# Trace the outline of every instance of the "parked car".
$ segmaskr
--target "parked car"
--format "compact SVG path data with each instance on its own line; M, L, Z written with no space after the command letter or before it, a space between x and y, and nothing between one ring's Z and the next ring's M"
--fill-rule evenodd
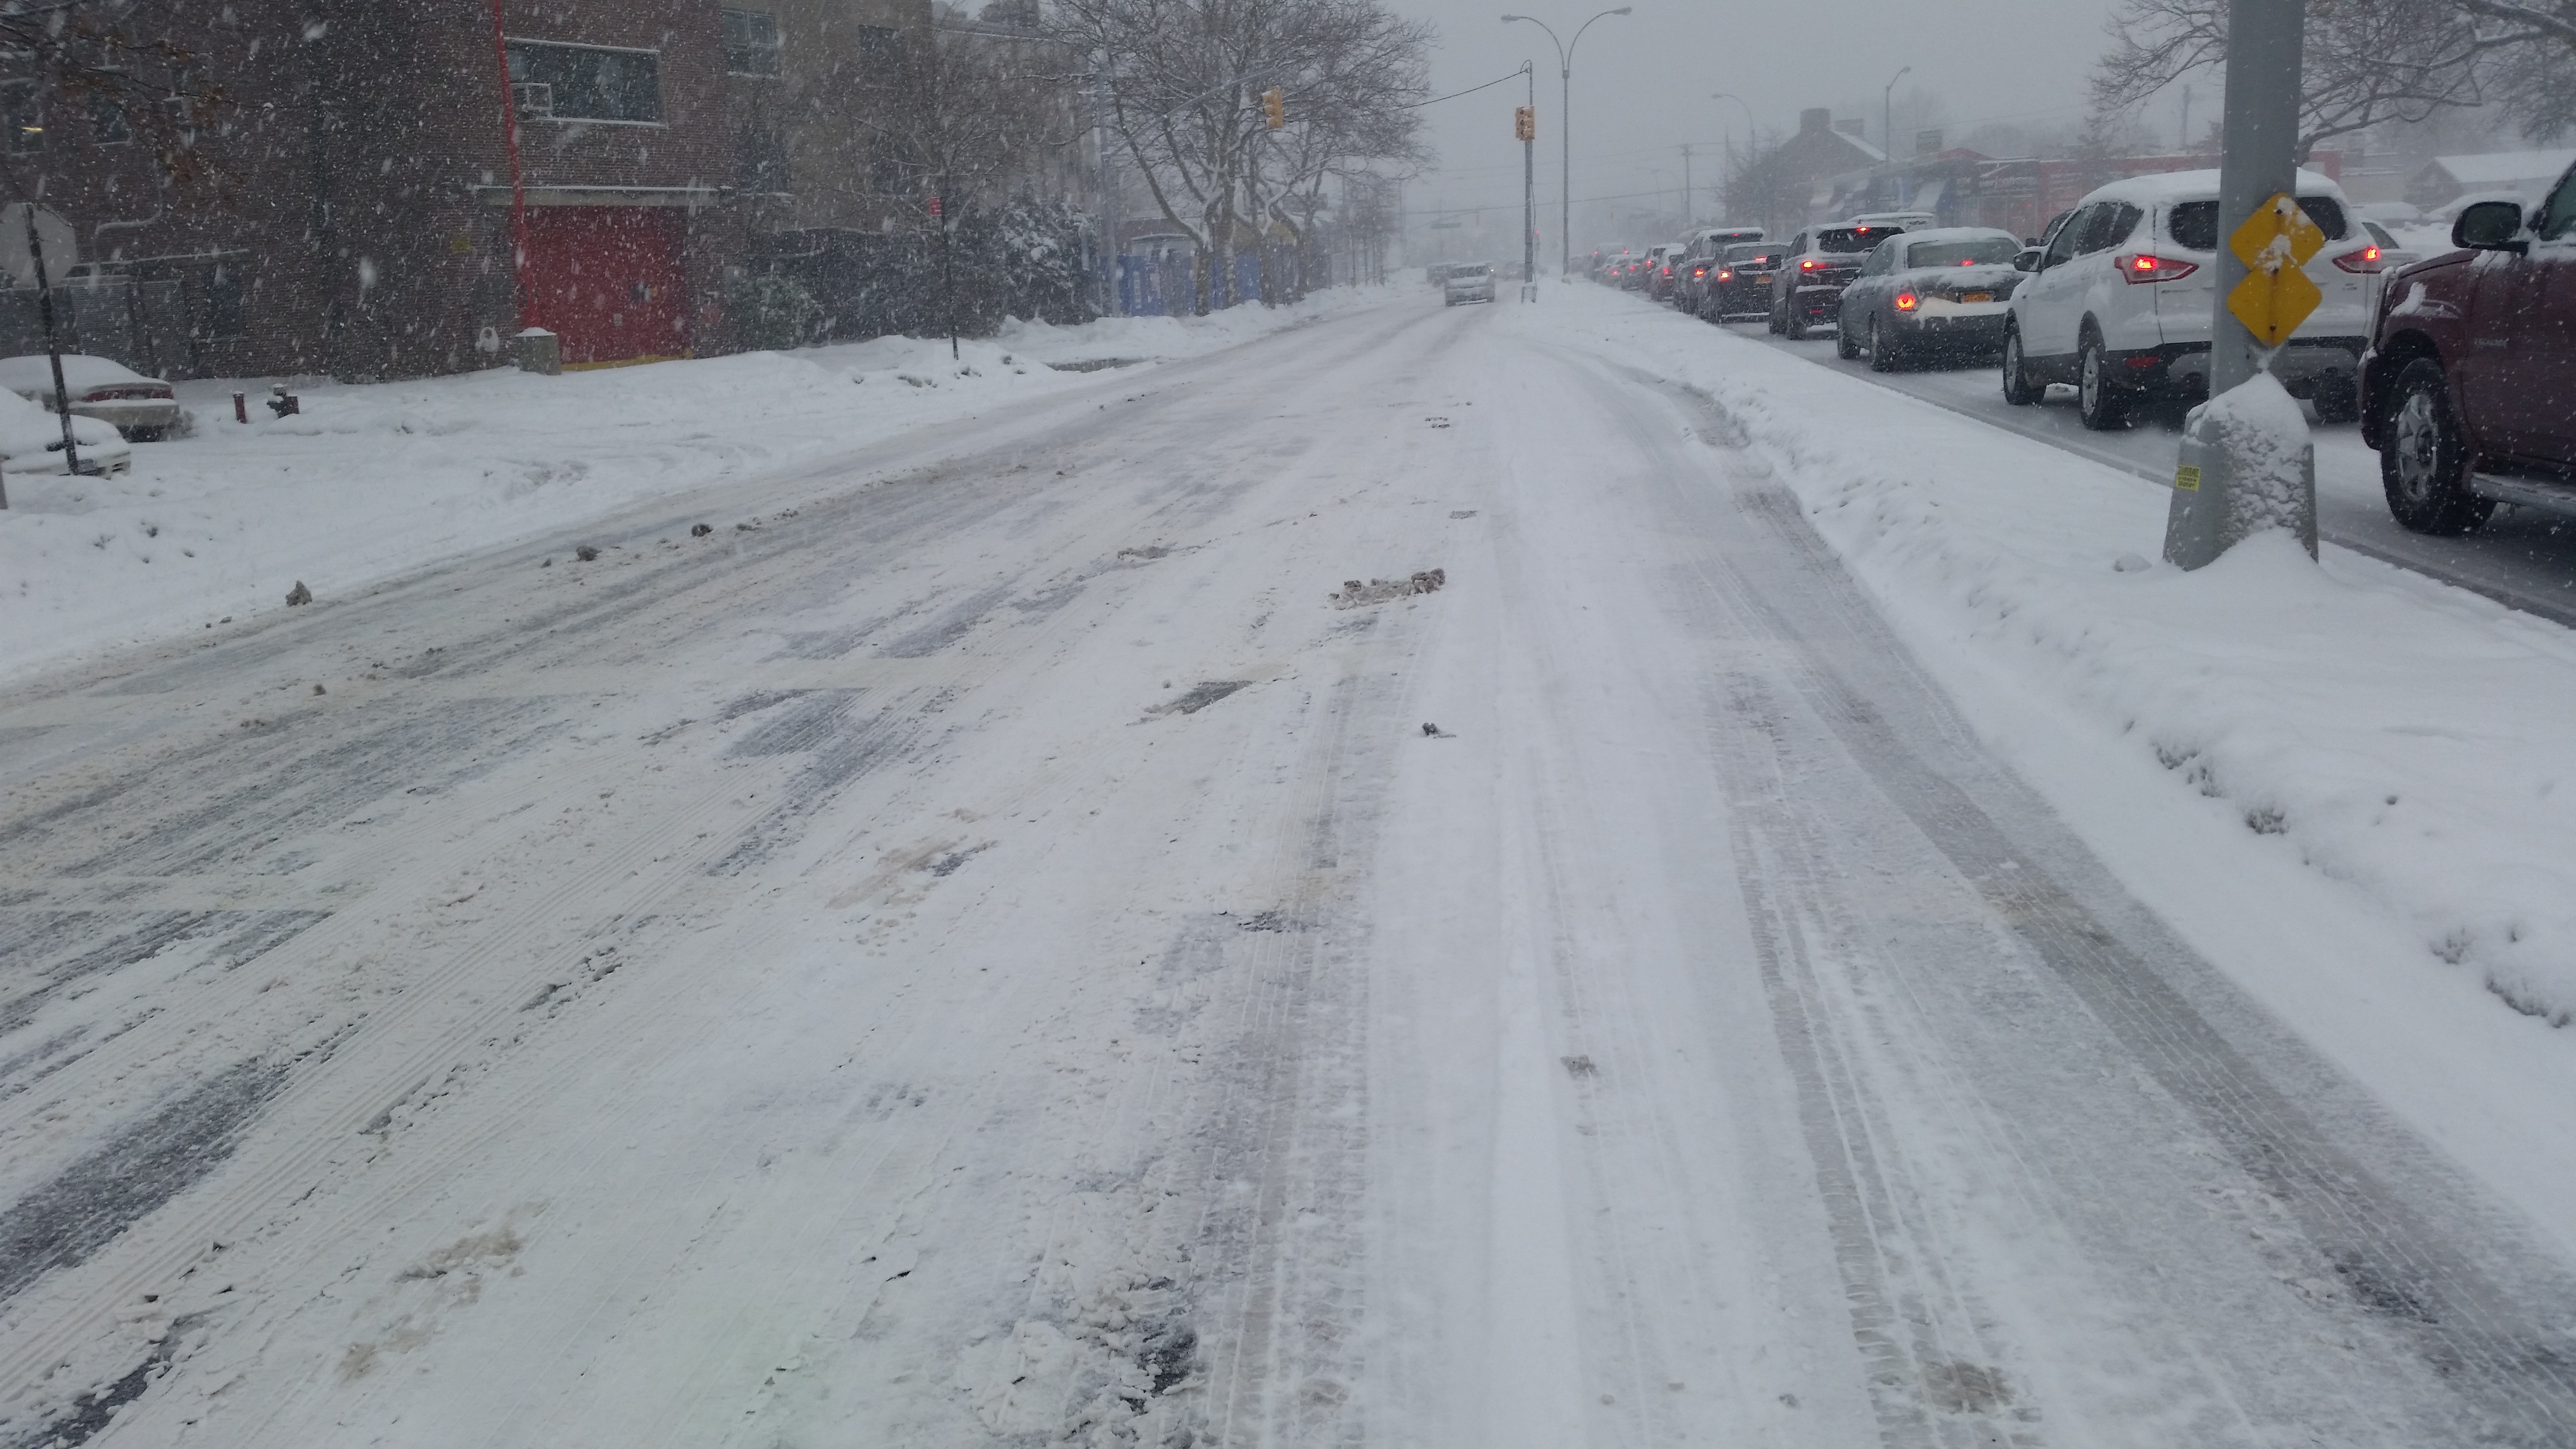
M1496 282L1493 264L1488 263L1468 263L1451 266L1444 280L1444 305L1456 305L1462 302L1480 302L1491 303L1496 300Z
M1782 255L1781 247L1764 241L1729 246L1723 253L1705 291L1703 307L1699 315L1714 322L1763 314L1767 307L1772 281Z
M1683 247L1679 242L1655 245L1649 252L1650 265L1645 278L1644 290L1652 300L1663 301L1670 297L1675 283L1675 266Z
M1628 254L1614 271L1613 284L1624 290L1643 290L1647 284L1647 273L1654 260L1652 253L1642 255Z
M2219 246L2218 171L2206 170L2129 178L2090 193L2029 264L2032 274L2012 293L2002 367L2005 397L2014 404L2036 403L2049 382L2078 386L2082 422L2095 430L2120 427L2140 400L2205 392ZM2323 175L2302 171L2294 193L2328 241L2303 268L2324 299L2286 342L2271 368L2294 395L2309 398L2326 421L2349 421L2355 414L2355 373L2368 334L2370 281L2381 265L2378 246L2352 222L2341 188Z
M108 358L68 353L62 357L64 380L73 413L109 423L131 442L161 439L178 420L179 408L169 383L144 376ZM0 387L50 410L56 400L51 361L45 354L0 359Z
M1933 355L1989 357L2001 349L2011 294L2026 275L2012 265L2023 246L2010 232L1989 228L1942 228L1902 233L1881 242L1843 293L1836 326L1838 355L1848 360L1867 352L1872 371L1891 371L1907 358Z
M1808 328L1832 322L1838 317L1842 290L1857 275L1868 254L1899 229L1877 226L1841 226L1809 229L1791 240L1775 271L1769 306L1770 331L1794 339L1804 339Z
M0 391L0 477L66 473L62 418L8 391ZM123 473L131 467L131 447L112 424L76 412L71 419L83 474Z
M2415 264L2391 278L2360 371L2362 436L2379 453L2386 499L2397 522L2420 533L2457 534L2480 526L2500 501L2576 516L2576 166L2572 166L2537 207L2492 200L2461 209L2453 226L2455 251Z
M1760 227L1701 228L1686 243L1677 274L1676 305L1694 315L1707 316L1709 289L1727 251L1735 245L1761 242L1766 234Z

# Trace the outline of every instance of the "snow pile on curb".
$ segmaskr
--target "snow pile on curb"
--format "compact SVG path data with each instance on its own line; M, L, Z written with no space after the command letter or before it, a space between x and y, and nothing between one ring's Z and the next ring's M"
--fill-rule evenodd
M1247 307L1205 318L1110 319L1071 328L1015 323L996 339L965 342L956 361L946 340L904 338L543 377L507 370L385 384L296 383L302 412L281 419L265 406L270 380L182 383L177 390L193 421L184 437L135 447L132 473L112 478L9 477L0 540L0 682L84 653L277 611L298 579L326 599L438 560L560 529L647 498L748 478L1087 380L1052 363L1145 362L1202 354L1383 298L1377 288L1328 290L1290 308ZM232 394L249 393L249 424L234 422Z
M2247 849L2279 851L2357 891L2359 908L2386 911L2421 943L2428 963L2461 968L2513 1009L2561 1026L2576 1018L2576 767L2564 739L2576 710L2576 634L2425 577L2331 547L2316 566L2286 533L2260 535L2195 574L2147 561L2162 541L2168 494L2041 444L2015 438L1688 320L1575 290L1567 305L1518 325L1608 345L1715 399L1936 673L2002 685L1976 693L2036 706L2018 723L1968 701L1979 726L2011 755L2072 717L2101 731L2100 747L2148 758L2247 832Z

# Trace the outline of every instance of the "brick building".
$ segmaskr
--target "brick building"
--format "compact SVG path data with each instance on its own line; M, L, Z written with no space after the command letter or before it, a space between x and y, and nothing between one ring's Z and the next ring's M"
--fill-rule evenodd
M6 165L18 187L73 223L82 254L72 307L86 344L170 376L322 373L355 380L452 372L506 361L508 337L530 321L562 334L568 364L599 364L729 350L725 283L760 231L809 215L848 225L879 225L860 131L821 89L783 103L802 77L830 72L847 81L930 39L926 0L498 0L473 0L210 0L141 42L167 41L183 63L137 86L167 90L188 140L175 176L168 146L44 76L0 71ZM522 201L528 254L524 303L511 241ZM504 95L518 116L518 181L514 190ZM101 346L119 309L124 347Z

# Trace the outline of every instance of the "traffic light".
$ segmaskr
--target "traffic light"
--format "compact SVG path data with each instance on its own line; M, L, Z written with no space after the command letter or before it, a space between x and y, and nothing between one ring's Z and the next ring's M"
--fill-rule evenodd
M1275 130L1282 129L1286 123L1284 93L1281 89L1274 88L1263 93L1262 102L1268 129Z
M1534 141L1536 136L1535 108L1528 106L1516 108L1515 115L1515 135L1517 140L1524 142Z

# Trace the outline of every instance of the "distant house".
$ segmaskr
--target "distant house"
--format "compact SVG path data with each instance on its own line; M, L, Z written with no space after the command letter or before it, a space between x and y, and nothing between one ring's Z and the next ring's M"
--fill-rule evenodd
M2518 194L2528 201L2538 199L2576 160L2576 149L2554 149L2437 157L2417 171L2408 184L2405 200L2430 212L2467 195L2502 192Z

